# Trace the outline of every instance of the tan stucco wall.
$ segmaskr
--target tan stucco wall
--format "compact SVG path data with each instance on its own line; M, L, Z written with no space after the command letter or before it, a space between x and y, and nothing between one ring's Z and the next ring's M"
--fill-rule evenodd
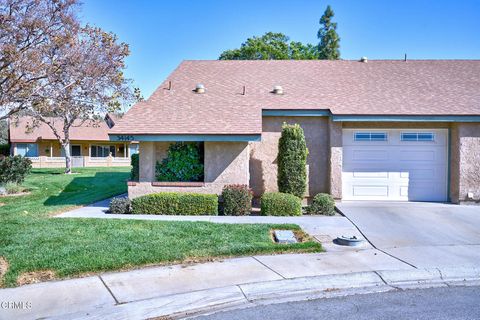
M129 195L133 197L143 194L164 191L178 191L212 193L220 193L224 184L237 183L250 184L257 197L265 191L277 191L277 167L276 160L281 129L283 122L300 124L304 130L309 150L308 163L308 197L320 192L330 192L336 199L341 199L342 179L342 128L450 128L450 198L452 202L475 202L467 200L467 194L472 191L475 201L480 201L480 123L392 123L370 122L330 122L326 117L263 117L262 142L241 143L221 142L205 143L205 187L152 187L150 182L154 180L154 168L156 160L161 161L166 155L169 143L142 142L140 146L141 158L141 168L140 177L143 182L134 187L129 187Z
M476 123L459 123L452 126L452 151L451 153L452 163L456 162L459 165L453 167L454 171L451 177L452 179L451 183L458 183L458 198L452 198L453 202L480 202L480 124ZM468 199L468 193L473 193L473 199ZM457 193L456 187L452 190Z
M343 155L342 122L337 122L329 121L329 193L336 199L342 199L342 177L343 159Z
M452 124L451 128L450 137L450 189L449 191L450 201L454 203L459 203L459 195L460 189L459 191L460 181L460 168L459 163L460 159L459 136L458 127L456 124Z
M249 146L247 142L205 142L204 147L205 183L203 187L164 187L152 186L150 182L155 181L155 163L165 158L170 142L140 142L140 182L133 186L128 186L128 193L130 198L134 198L145 194L168 191L185 192L192 192L216 194L221 194L224 184L248 184L249 180Z
M329 184L329 147L328 118L324 117L263 117L262 134L262 142L251 142L250 167L250 185L254 192L255 196L260 196L265 192L277 191L277 165L278 143L281 134L281 130L283 122L291 124L297 123L304 129L309 154L307 160L308 183L306 196L312 196L320 192L328 192Z
M139 159L139 182L148 182L155 181L155 170L156 152L155 148L156 142L140 142L139 149L140 156ZM129 192L130 195L130 189Z

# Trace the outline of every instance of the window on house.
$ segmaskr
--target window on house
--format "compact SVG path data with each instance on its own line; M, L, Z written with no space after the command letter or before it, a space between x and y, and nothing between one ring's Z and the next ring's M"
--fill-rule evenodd
M19 155L27 157L38 157L38 149L37 144L29 144L24 143L20 144L17 144L16 147L16 154Z
M387 133L383 132L356 132L354 136L354 140L357 141L387 141Z
M79 145L71 145L70 148L70 156L74 156L73 157L77 156L81 156L81 146ZM65 157L65 150L62 146L61 149L61 157Z
M115 157L116 151L116 150L115 146L103 145L92 145L91 148L91 152L90 156L93 157L108 157L110 153L111 153L113 157Z
M131 155L135 154L139 152L139 145L137 144L130 144L129 149L130 150L129 153Z
M405 133L401 133L401 141L434 141L435 137L434 133L428 132L403 132Z

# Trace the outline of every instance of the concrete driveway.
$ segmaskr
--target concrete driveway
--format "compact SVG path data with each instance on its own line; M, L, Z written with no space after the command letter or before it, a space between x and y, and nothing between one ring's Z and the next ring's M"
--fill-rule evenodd
M459 206L450 204L401 202L343 202L337 204L338 209L356 225L373 246L387 253L416 267L471 266L480 264L480 206Z

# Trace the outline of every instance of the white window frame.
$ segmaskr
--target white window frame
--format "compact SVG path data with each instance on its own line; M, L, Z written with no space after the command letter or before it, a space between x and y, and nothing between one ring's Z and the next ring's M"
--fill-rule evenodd
M115 157L117 153L116 150L116 146L114 145L91 144L89 149L90 157L97 158L107 158L109 155L111 151L112 146L115 150L112 154L112 157ZM98 153L98 148L101 147L102 149L108 148L108 155L105 156L103 151L102 152L102 156L99 156ZM92 147L95 147L96 149L96 153L94 157L91 152L91 151Z
M23 143L16 143L15 146L15 155L20 155L19 152L19 146L25 146L25 154L21 156L30 157L38 157L39 155L39 151L38 144L34 143L25 143L21 142ZM31 150L35 150L34 155L28 155L28 154Z
M403 142L435 142L435 133L433 132L401 132L400 135L400 140ZM429 135L432 137L428 139L420 139L421 134L422 135ZM410 138L405 138L404 135L410 135L412 136L411 140Z
M388 132L380 131L374 132L376 131L356 131L358 132L354 132L354 138L353 136L354 141L359 142L384 142L388 141ZM368 137L364 139L365 138L358 138L357 135L367 135ZM385 137L383 138L379 138L371 137L375 135L382 135Z

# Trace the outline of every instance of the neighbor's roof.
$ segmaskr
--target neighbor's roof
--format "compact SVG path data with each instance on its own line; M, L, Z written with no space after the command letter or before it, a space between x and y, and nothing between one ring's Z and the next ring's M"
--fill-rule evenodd
M480 60L378 60L365 62L339 60L335 61L316 60L304 61L269 60L265 61L184 61L160 86L147 101L135 105L109 133L116 134L261 134L261 109L326 109L337 115L480 115ZM197 83L202 83L206 89L206 94L198 94L193 91ZM274 85L283 86L284 94L279 96L271 93ZM244 85L247 93L242 95ZM170 80L172 87L168 90Z
M10 142L35 142L39 140L57 140L50 127L43 123L39 122L38 127L34 127L32 131L30 128L32 127L33 121L31 117L20 117L16 119L11 119L10 124ZM82 124L80 120L74 122L74 126L70 130L70 140L109 141L108 132L109 128L104 120L98 121L87 121ZM55 128L60 132L62 131L63 121L59 118L49 118L54 120Z

